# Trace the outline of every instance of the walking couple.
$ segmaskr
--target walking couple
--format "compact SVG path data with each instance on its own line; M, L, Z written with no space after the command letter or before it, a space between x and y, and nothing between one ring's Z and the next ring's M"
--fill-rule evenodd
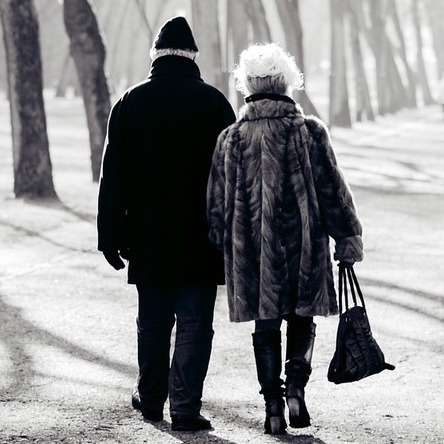
M238 88L245 96L245 104L237 119L227 99L215 88L203 82L195 59L198 49L191 30L184 17L174 17L161 27L151 49L152 64L148 78L125 92L113 107L109 119L98 199L98 247L115 270L125 267L122 258L128 259L128 283L136 285L138 294L137 336L139 373L132 397L133 406L148 420L161 422L165 403L168 397L173 431L209 430L212 423L201 414L203 386L210 358L213 334L213 315L217 286L226 284L230 319L234 322L255 321L252 339L260 391L265 401L265 433L284 433L286 429L285 404L289 407L289 426L299 428L311 425L304 398L304 389L310 377L315 331L313 316L336 314L337 308L329 246L329 236L335 240L334 259L349 264L362 260L361 228L350 192L337 165L326 127L316 117L307 117L291 97L292 91L302 87L302 76L292 57L276 44L253 45L243 52L234 73ZM281 323L287 322L286 336L285 382L282 378ZM174 352L170 363L170 342L174 324L176 328Z

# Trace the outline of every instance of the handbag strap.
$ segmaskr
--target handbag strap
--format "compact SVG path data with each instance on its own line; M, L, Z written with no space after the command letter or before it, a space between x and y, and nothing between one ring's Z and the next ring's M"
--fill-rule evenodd
M350 267L346 270L349 276L350 287L351 286L353 285L356 290L357 293L363 308L366 309L363 294L360 287L357 277L353 268L354 267ZM357 305L356 301L355 300L355 305Z
M349 310L348 291L347 278L345 270L345 266L339 265L339 312L342 313L343 311L343 301L345 304L345 311Z
M349 310L348 288L350 288L351 296L354 306L358 305L358 296L362 307L366 310L363 294L362 292L353 267L346 267L339 263L339 295L338 299L339 305L339 313L343 313L343 303L344 301L346 311Z

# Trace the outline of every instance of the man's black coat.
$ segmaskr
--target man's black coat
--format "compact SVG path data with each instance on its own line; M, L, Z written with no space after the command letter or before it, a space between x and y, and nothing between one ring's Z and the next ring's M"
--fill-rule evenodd
M129 250L129 264L128 279L130 283L137 283L147 279L164 283L223 283L223 259L208 239L208 226L206 216L206 187L213 154L219 132L235 121L235 115L230 104L220 91L203 82L197 65L190 59L178 56L163 56L154 61L147 79L131 88L114 105L109 118L98 198L98 250L103 251Z

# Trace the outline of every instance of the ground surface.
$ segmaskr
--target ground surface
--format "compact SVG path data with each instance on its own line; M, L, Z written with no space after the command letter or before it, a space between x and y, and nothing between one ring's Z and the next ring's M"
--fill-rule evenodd
M228 444L291 442L305 444L342 444L443 443L444 295L444 121L437 106L403 113L381 119L377 123L356 125L354 130L333 130L333 141L346 176L352 186L364 229L365 261L355 267L367 300L373 334L396 371L382 373L359 382L336 387L325 378L333 351L337 318L316 318L318 326L313 373L307 392L307 401L313 420L312 427L275 438L262 433L263 403L258 392L251 343L252 323L232 324L228 322L224 287L220 288L216 311L214 349L205 389L203 413L211 419L215 430L193 434L171 432L167 408L164 422L154 425L145 421L130 407L130 394L136 374L135 335L136 298L134 288L125 284L125 272L114 272L96 251L95 212L97 186L90 182L88 140L80 101L52 100L47 103L48 123L56 189L63 204L57 205L31 204L13 199L12 190L10 133L7 103L0 101L0 443L203 443Z

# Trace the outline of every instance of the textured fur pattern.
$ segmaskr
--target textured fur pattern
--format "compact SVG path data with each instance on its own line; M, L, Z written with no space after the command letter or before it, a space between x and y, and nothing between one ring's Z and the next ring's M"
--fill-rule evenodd
M329 244L329 235L336 240L335 260L362 260L361 226L356 213L351 194L337 165L326 127L319 119L304 116L300 108L293 103L265 99L252 102L244 107L240 119L219 136L208 186L208 215L211 239L224 254L230 320L237 322L258 319L273 319L293 312L305 316L337 314L336 294L334 289Z

